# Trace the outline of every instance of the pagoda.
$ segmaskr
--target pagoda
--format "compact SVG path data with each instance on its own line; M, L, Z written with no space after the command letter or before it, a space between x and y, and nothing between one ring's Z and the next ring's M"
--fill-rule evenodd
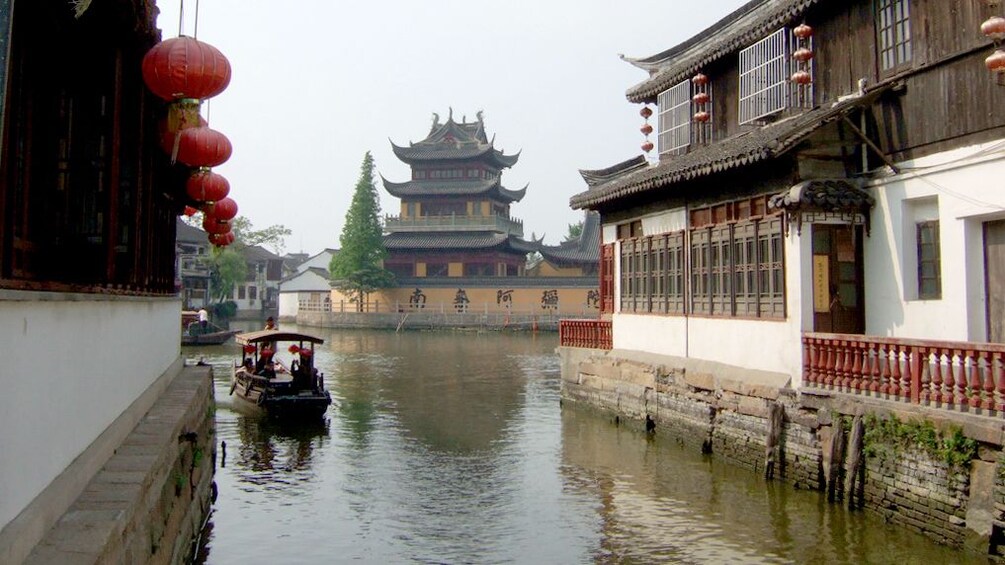
M387 253L384 266L399 278L448 277L515 277L524 275L526 255L539 247L536 243L523 240L523 222L510 216L510 205L521 200L526 192L526 186L519 190L509 190L501 184L501 171L517 163L519 154L507 155L494 147L494 141L487 138L481 111L474 122L454 121L452 111L443 123L434 112L432 126L426 139L404 146L392 145L395 155L411 167L411 180L398 183L382 178L385 189L400 200L400 215L385 217L384 242Z

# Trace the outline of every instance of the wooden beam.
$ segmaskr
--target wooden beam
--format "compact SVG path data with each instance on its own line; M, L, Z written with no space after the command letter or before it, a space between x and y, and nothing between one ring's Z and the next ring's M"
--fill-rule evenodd
M900 170L870 138L863 132L846 116L844 116L843 121L858 137L882 159L884 163L892 169L895 173L899 174Z

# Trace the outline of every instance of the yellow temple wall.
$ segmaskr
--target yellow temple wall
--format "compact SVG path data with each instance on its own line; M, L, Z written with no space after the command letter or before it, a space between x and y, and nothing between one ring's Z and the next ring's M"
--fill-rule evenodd
M510 288L502 280L498 287L490 288L466 286L460 279L456 287L421 288L411 287L383 289L369 294L364 310L370 312L404 312L420 310L439 312L510 313L570 314L597 313L599 308L599 295L596 288L574 288L538 287ZM340 291L333 289L331 293L332 311L357 311L357 304Z

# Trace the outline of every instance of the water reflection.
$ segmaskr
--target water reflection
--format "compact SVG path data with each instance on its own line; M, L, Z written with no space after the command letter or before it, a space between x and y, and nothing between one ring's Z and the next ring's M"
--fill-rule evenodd
M905 530L889 527L873 515L829 505L817 494L763 481L758 475L696 455L661 434L653 439L591 411L559 406L559 369L555 335L408 333L322 330L316 362L336 400L322 423L313 427L284 427L272 421L235 412L229 399L229 368L237 352L233 345L195 351L215 367L218 439L228 443L226 465L217 469L219 488L203 563L277 563L374 562L467 563L924 563L963 563L984 561L943 548Z

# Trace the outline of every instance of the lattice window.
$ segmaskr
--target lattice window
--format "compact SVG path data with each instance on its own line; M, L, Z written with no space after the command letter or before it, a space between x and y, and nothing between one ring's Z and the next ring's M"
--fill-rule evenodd
M888 71L909 63L912 57L911 48L911 36L909 12L909 0L878 0L876 19L880 65L883 71Z
M625 312L630 312L634 311L634 295L633 291L634 285L634 240L624 240L621 242L620 267L620 311Z
M634 258L634 278L635 282L634 293L634 312L648 312L648 295L649 291L648 287L649 277L649 257L645 238L635 239Z
M691 293L690 297L691 301L690 311L697 314L709 314L711 310L710 283L711 274L709 257L710 253L710 235L708 227L692 230L690 250L691 258L690 265Z
M650 287L651 291L650 304L650 311L657 313L665 313L667 304L666 282L667 278L667 265L666 258L667 240L665 234L651 238L650 249L651 280Z
M941 265L939 220L920 222L916 224L916 239L918 259L918 296L922 299L941 299Z
M685 80L670 88L658 95L658 146L659 156L683 154L691 142L691 121L692 117L691 98L691 80Z
M740 124L749 123L777 112L787 107L789 102L789 38L787 29L783 28L740 52L739 59L740 74L739 119Z
M732 300L732 292L731 225L725 224L712 228L710 234L711 241L710 246L710 292L712 304L712 315L729 316L733 315Z
M785 314L784 293L785 288L784 275L784 255L782 235L782 219L776 217L759 221L757 225L758 251L758 284L759 318L784 318Z
M667 242L667 280L666 284L667 298L667 313L685 314L685 274L684 231L669 235Z
M757 316L758 308L757 277L757 243L756 224L752 222L741 222L734 227L733 244L734 274L735 310L736 316Z

